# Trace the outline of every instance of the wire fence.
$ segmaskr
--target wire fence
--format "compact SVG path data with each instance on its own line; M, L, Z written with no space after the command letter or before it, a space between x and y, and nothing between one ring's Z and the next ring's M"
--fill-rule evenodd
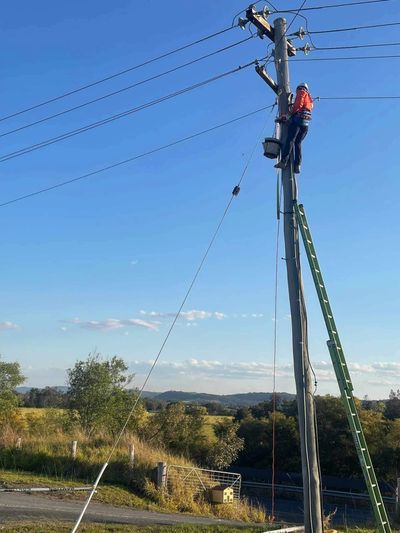
M234 501L239 501L241 492L241 475L237 473L226 472L222 471L204 469L174 465L168 465L167 470L166 487L169 492L173 492L177 485L181 486L184 485L188 492L190 492L194 497L206 492L216 487L232 488L233 492Z

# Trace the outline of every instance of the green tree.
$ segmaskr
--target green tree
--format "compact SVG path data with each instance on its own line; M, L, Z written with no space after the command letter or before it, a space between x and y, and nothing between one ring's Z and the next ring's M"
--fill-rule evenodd
M244 448L244 438L239 437L237 433L239 426L239 424L228 419L216 423L213 428L217 441L212 446L208 454L208 463L211 468L221 469L229 467L238 457L239 452Z
M23 395L23 407L50 408L65 407L67 398L66 394L59 391L56 388L48 386L42 389L36 388L31 388L28 392Z
M395 396L386 401L385 404L384 414L386 418L390 420L394 420L400 418L400 400L399 398Z
M115 356L108 360L103 360L100 354L90 354L85 361L78 361L73 368L67 371L69 388L68 395L68 405L71 410L71 415L77 412L80 425L88 436L96 431L105 430L113 433L121 427L133 405L135 398L135 392L125 390L133 379L133 375L127 373L128 367L122 359ZM130 429L135 429L143 415L143 408L140 404L135 411L130 423Z
M203 431L205 416L207 412L205 408L200 406L187 406L181 402L169 404L161 411L153 415L149 420L147 431L147 439L165 447L174 452L196 459L204 453L203 449L205 441L205 437Z
M293 417L289 417L280 412L269 413L268 418L258 419L251 417L244 418L239 427L238 435L244 439L244 449L239 453L238 464L257 468L270 468L272 463L273 445L273 423L275 417L275 463L277 470L286 471L295 471L299 469L300 465L300 459L299 436L297 426L297 420Z
M15 417L17 408L19 404L19 397L15 391L16 387L24 383L25 377L22 375L19 363L15 362L8 362L0 361L0 423L3 424L12 422Z
M339 398L327 395L316 398L316 406L321 467L323 473L340 476L360 476L360 470L354 443L349 426L345 410L341 399Z

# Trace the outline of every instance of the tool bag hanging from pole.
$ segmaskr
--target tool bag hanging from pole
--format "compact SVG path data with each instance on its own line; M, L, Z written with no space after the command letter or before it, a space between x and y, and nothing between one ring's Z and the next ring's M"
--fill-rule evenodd
M276 121L273 133L273 137L269 137L265 138L264 143L263 141L264 156L270 159L276 159L279 157L281 149L281 141L279 140L278 129L278 124Z

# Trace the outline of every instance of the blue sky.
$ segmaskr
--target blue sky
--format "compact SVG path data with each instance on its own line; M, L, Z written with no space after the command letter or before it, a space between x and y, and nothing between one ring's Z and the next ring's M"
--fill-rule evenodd
M0 315L0 352L5 360L18 360L31 386L64 384L66 369L95 349L107 356L119 354L137 374L136 384L140 386L183 296L224 207L264 124L272 134L274 116L267 111L212 133L94 177L0 209L2 233L2 309ZM304 165L299 179L300 199L305 204L358 396L383 397L400 385L399 313L398 164L398 101L324 101L316 102L312 126L304 144ZM263 158L260 147L203 271L147 388L151 390L179 389L222 393L271 390L275 237L276 228L275 205L276 176L272 162ZM45 0L37 4L22 0L4 5L2 15L2 101L1 117L108 75L229 26L236 13L247 5L239 0L169 2L168 9L155 2L142 3L124 0L56 3ZM21 157L0 163L2 202L126 158L273 103L272 92L250 68L205 87L113 123ZM158 80L43 124L1 138L0 156L143 103L266 55L267 40L256 39ZM291 86L306 79L314 96L400 95L398 59L361 61L291 62ZM161 72L246 37L237 29L168 58L52 104L0 123L0 134ZM310 30L400 21L399 0L382 4L307 12ZM304 261L305 286L309 311L310 349L318 376L320 393L337 392L325 343L326 335L311 280ZM278 390L293 391L290 332L284 262L279 275L278 348ZM399 26L371 31L316 35L313 41L319 46L390 42L399 41ZM395 54L399 48L385 48L312 53L307 59L318 57ZM289 0L276 3L284 9L300 5ZM296 31L304 22L298 18L290 31ZM324 5L324 1L310 0L309 5Z

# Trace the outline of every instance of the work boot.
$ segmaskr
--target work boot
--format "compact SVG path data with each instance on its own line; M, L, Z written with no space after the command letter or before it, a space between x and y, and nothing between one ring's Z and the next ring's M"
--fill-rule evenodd
M301 166L299 165L295 165L294 169L294 173L297 174L299 174L301 171Z
M285 160L282 160L278 162L274 167L278 169L283 169L285 168L287 163L286 162Z

